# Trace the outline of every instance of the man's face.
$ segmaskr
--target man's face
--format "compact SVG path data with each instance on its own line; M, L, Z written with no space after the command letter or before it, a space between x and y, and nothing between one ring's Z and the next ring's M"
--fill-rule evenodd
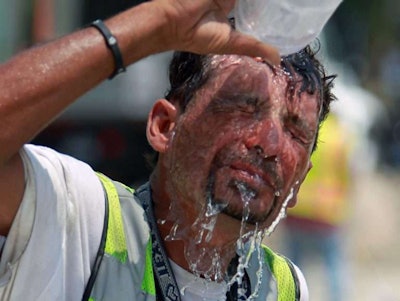
M261 227L268 227L276 218L286 198L292 189L296 192L309 167L309 160L318 125L319 102L316 95L311 95L306 92L297 93L300 85L296 84L292 99L288 90L288 75L281 71L274 73L270 67L253 59L234 56L215 56L213 63L213 76L203 88L197 92L184 113L179 116L169 147L163 155L163 161L168 171L167 189L171 199L180 203L188 216L193 215L192 220L196 219L198 214L203 212L208 200L219 210L224 217L240 223L244 219L247 224L256 224Z

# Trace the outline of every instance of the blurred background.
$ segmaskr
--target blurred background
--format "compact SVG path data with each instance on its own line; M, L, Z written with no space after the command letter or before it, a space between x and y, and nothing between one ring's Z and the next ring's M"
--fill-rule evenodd
M302 268L308 281L312 301L321 300L400 301L400 234L400 209L400 0L344 0L328 23L320 37L321 47L319 57L326 66L329 74L338 74L334 90L339 100L332 108L334 120L323 128L319 146L321 155L313 155L314 167L299 195L298 208L289 210L288 217L265 242L290 258ZM150 171L143 156L150 151L145 136L145 119L154 100L163 96L168 88L167 68L171 53L164 53L147 58L128 68L128 72L104 83L84 96L35 139L34 143L46 145L84 160L100 171L118 180L135 186L146 180ZM0 62L27 47L53 39L86 25L98 18L104 18L143 1L135 0L12 0L0 0Z

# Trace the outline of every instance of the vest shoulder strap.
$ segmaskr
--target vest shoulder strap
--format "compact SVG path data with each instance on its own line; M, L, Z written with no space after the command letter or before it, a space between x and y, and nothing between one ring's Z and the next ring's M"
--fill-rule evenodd
M122 212L117 189L113 181L108 178L102 174L98 173L98 176L104 186L108 201L108 219L106 227L107 226L105 247L104 252L118 259L121 263L125 263L127 259L127 249L125 236L123 226Z
M134 202L133 189L119 182L110 179L101 173L96 173L104 189L105 211L103 231L97 255L82 300L94 300L91 296L93 288L94 288L105 253L109 259L111 257L122 266L128 266L128 253L127 240L124 229L124 220L123 213L121 208L123 199ZM151 243L151 239L147 245L145 253L145 269L141 287L143 291L151 295L155 296L155 289L151 257L152 259Z
M123 265L127 262L128 256L127 244L123 226L123 215L120 202L120 196L133 198L133 190L130 188L118 182L113 181L99 172L98 176L103 186L105 195L105 211L103 232L99 248L88 283L85 290L82 300L91 300L91 293L94 286L101 263L105 254L112 257ZM278 292L278 301L300 301L300 296L299 281L295 270L290 260L285 257L274 252L266 246L262 246L265 252L265 262L269 265L270 269L276 280ZM146 255L145 272L142 279L142 289L154 297L155 291L154 277L151 258L152 258L151 239L147 245Z
M300 287L298 277L293 265L291 261L287 258L281 255L274 252L269 248L263 245L265 252L265 259L269 266L271 271L275 278L277 283L278 295L278 301L300 301Z

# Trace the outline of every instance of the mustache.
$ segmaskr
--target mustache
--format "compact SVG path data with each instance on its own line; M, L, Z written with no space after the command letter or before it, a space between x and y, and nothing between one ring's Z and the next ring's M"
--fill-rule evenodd
M220 153L217 157L214 163L215 169L222 168L220 167L228 166L234 169L243 170L260 177L268 184L276 190L274 191L281 191L283 187L282 173L280 167L278 158L275 156L265 156L257 150L249 151L244 154L238 154L227 150Z

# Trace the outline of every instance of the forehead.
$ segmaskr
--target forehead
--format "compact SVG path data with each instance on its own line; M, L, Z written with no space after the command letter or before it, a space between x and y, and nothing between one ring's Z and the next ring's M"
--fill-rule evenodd
M306 106L309 110L312 106L319 115L319 94L311 95L305 91L299 94L302 83L301 75L295 74L291 74L279 68L275 69L260 60L245 56L227 55L216 55L210 58L210 77L207 83L198 92L195 97L196 108L201 107L205 108L212 101L216 101L222 98L232 97L238 99L242 96L255 98L262 101L265 101L292 109L299 106Z
M267 89L269 80L273 78L273 69L268 65L250 57L230 55L218 55L211 58L210 66L211 72L211 78L210 82L215 84L215 88L219 90L224 89L228 89L232 91L241 90L250 90L263 88Z

